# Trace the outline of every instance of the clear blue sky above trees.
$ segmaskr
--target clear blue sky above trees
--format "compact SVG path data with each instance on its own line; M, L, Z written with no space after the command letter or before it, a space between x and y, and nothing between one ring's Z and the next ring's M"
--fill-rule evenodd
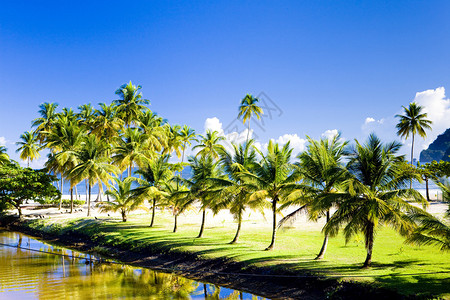
M262 142L287 134L319 136L326 130L339 129L346 138L365 138L367 134L360 129L368 116L377 119L392 117L415 97L416 92L450 86L450 18L450 3L446 1L216 1L209 2L187 1L106 1L95 3L88 1L65 2L55 1L5 1L0 11L0 103L0 136L12 154L20 134L29 129L33 118L37 117L38 105L43 102L58 102L61 107L75 107L84 103L110 102L116 98L114 91L122 84L129 81L142 85L144 97L151 100L151 108L173 123L188 124L201 133L206 118L218 117L225 127L237 116L239 102L248 92L257 96L262 90L283 110L282 116L272 119L258 135Z

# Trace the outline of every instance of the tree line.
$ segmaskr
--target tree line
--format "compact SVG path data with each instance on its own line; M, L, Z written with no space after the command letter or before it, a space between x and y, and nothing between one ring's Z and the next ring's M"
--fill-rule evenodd
M323 241L317 259L324 257L329 239L342 231L346 240L359 233L363 233L367 252L364 267L370 267L376 232L383 226L391 226L411 243L439 245L444 251L450 249L450 230L447 223L434 217L424 210L428 204L428 200L412 188L412 181L435 180L443 190L445 199L449 200L449 186L439 180L450 175L448 164L441 162L416 167L412 165L413 147L411 151L411 164L399 153L401 142L384 143L373 133L364 142L355 140L352 146L339 135L317 140L307 137L308 142L306 150L294 157L289 142L284 145L269 141L266 149L257 149L249 135L251 118L259 118L264 112L258 105L259 99L247 94L239 105L239 115L248 126L247 138L244 143L231 145L231 150L223 146L224 137L216 131L209 130L202 136L188 126L173 125L149 109L150 101L142 97L141 86L128 82L115 91L118 98L110 104L100 103L98 109L89 104L79 106L77 112L65 107L59 113L57 103L40 104L39 117L32 121L33 130L22 134L19 146L20 157L29 163L38 158L42 149L48 149L50 153L45 164L45 171L60 175L60 191L62 195L63 180L70 182L71 214L73 210L73 194L78 184L85 183L87 192L88 216L91 208L91 188L98 183L100 196L105 185L107 195L114 200L101 202L100 207L102 211L119 211L125 223L129 212L142 206L147 199L151 210L150 228L156 223L156 207L171 207L174 218L173 232L178 231L177 218L192 205L200 207L202 218L198 238L202 238L205 228L206 208L216 213L222 209L228 209L237 221L237 228L231 243L238 243L244 211L270 208L272 215L272 236L266 251L275 247L277 228L294 221L300 213L306 213L313 221L324 216ZM412 135L413 143L416 135L424 137L431 124L419 105L411 103L399 117L398 134L406 138ZM279 212L288 207L295 207L294 211L280 220L277 219ZM186 165L191 168L191 175L184 179L181 174ZM188 148L197 152L185 158ZM177 156L181 162L171 163L172 156ZM0 162L5 151L1 150Z

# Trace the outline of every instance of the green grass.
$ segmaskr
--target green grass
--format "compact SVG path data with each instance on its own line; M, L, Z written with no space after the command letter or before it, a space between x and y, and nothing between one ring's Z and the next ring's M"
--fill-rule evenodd
M62 220L36 220L29 223L30 227L51 232L70 230L79 230L110 245L122 245L136 250L151 245L154 249L192 252L207 258L227 257L254 266L270 266L274 268L287 268L293 270L307 270L319 274L329 276L341 275L344 280L368 281L406 294L427 295L431 294L450 299L450 273L420 274L425 273L450 271L450 253L440 251L434 247L424 246L420 247L404 244L404 238L388 227L378 231L375 241L373 259L373 267L369 269L360 269L365 257L365 249L362 237L356 237L346 245L342 236L330 239L325 259L318 261L313 260L321 246L323 237L318 228L293 228L279 231L274 251L263 251L270 241L271 233L269 224L262 225L254 221L244 221L239 243L234 245L228 244L234 236L236 224L230 220L206 226L203 239L196 239L200 222L179 218L178 233L172 233L173 219L168 212L158 212L155 228L148 228L149 216L145 214L132 215L126 223L121 222L119 218L108 218L100 221L92 219ZM357 275L369 277L345 277ZM211 220L211 214L207 217Z

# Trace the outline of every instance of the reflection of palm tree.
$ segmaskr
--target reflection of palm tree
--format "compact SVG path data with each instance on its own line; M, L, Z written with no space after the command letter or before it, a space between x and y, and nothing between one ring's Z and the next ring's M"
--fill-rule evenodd
M350 155L350 160L347 168L353 176L344 183L344 192L331 193L323 197L323 201L332 203L339 202L339 206L324 228L325 233L333 236L337 234L341 226L345 224L344 234L347 241L355 234L361 231L364 235L367 254L363 267L367 267L371 265L374 240L376 230L383 224L389 225L403 235L410 234L416 225L408 214L422 212L422 210L406 201L414 200L426 204L425 199L416 191L409 189L403 189L404 184L410 180L412 176L418 177L418 175L403 171L404 164L403 157L395 156L402 145L396 142L384 145L375 135L371 135L366 144L362 145L356 140L356 147Z
M117 170L116 167L110 164L110 160L106 155L109 146L104 144L93 135L89 135L84 141L80 150L75 152L74 154L78 162L77 166L72 169L69 174L69 178L77 182L87 178L88 182L88 217L90 214L91 187L98 182L99 186L99 193L102 193L102 184L107 183L112 177L110 173L117 174Z
M259 120L263 112L262 108L257 105L258 101L260 100L256 98L249 94L247 94L241 101L241 103L239 107L239 112L238 117L243 117L243 121L244 125L247 120L248 120L247 143L249 139L250 125L250 123L251 118L254 114Z
M29 167L30 161L32 161L40 157L39 151L41 150L38 144L38 140L36 135L32 132L27 131L20 136L21 141L17 142L16 145L20 146L16 151L16 152L20 152L20 158L27 161L27 167Z
M262 162L255 164L254 173L245 172L241 177L248 181L247 188L254 191L251 196L251 200L258 200L262 201L266 199L270 199L272 208L273 218L272 239L270 244L265 250L272 250L276 239L276 215L278 211L277 204L284 202L289 195L300 187L297 183L300 177L296 172L292 173L293 167L290 161L292 149L287 142L280 150L279 145L270 140L268 146L266 156L259 152L262 157Z

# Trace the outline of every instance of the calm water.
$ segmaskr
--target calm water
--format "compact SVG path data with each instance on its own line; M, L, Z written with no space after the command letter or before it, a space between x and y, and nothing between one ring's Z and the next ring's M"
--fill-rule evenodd
M0 299L142 299L264 299L254 295L195 281L170 274L157 272L147 269L112 263L89 263L90 255L47 244L19 233L0 230ZM55 254L43 253L20 248L16 246L55 253Z

